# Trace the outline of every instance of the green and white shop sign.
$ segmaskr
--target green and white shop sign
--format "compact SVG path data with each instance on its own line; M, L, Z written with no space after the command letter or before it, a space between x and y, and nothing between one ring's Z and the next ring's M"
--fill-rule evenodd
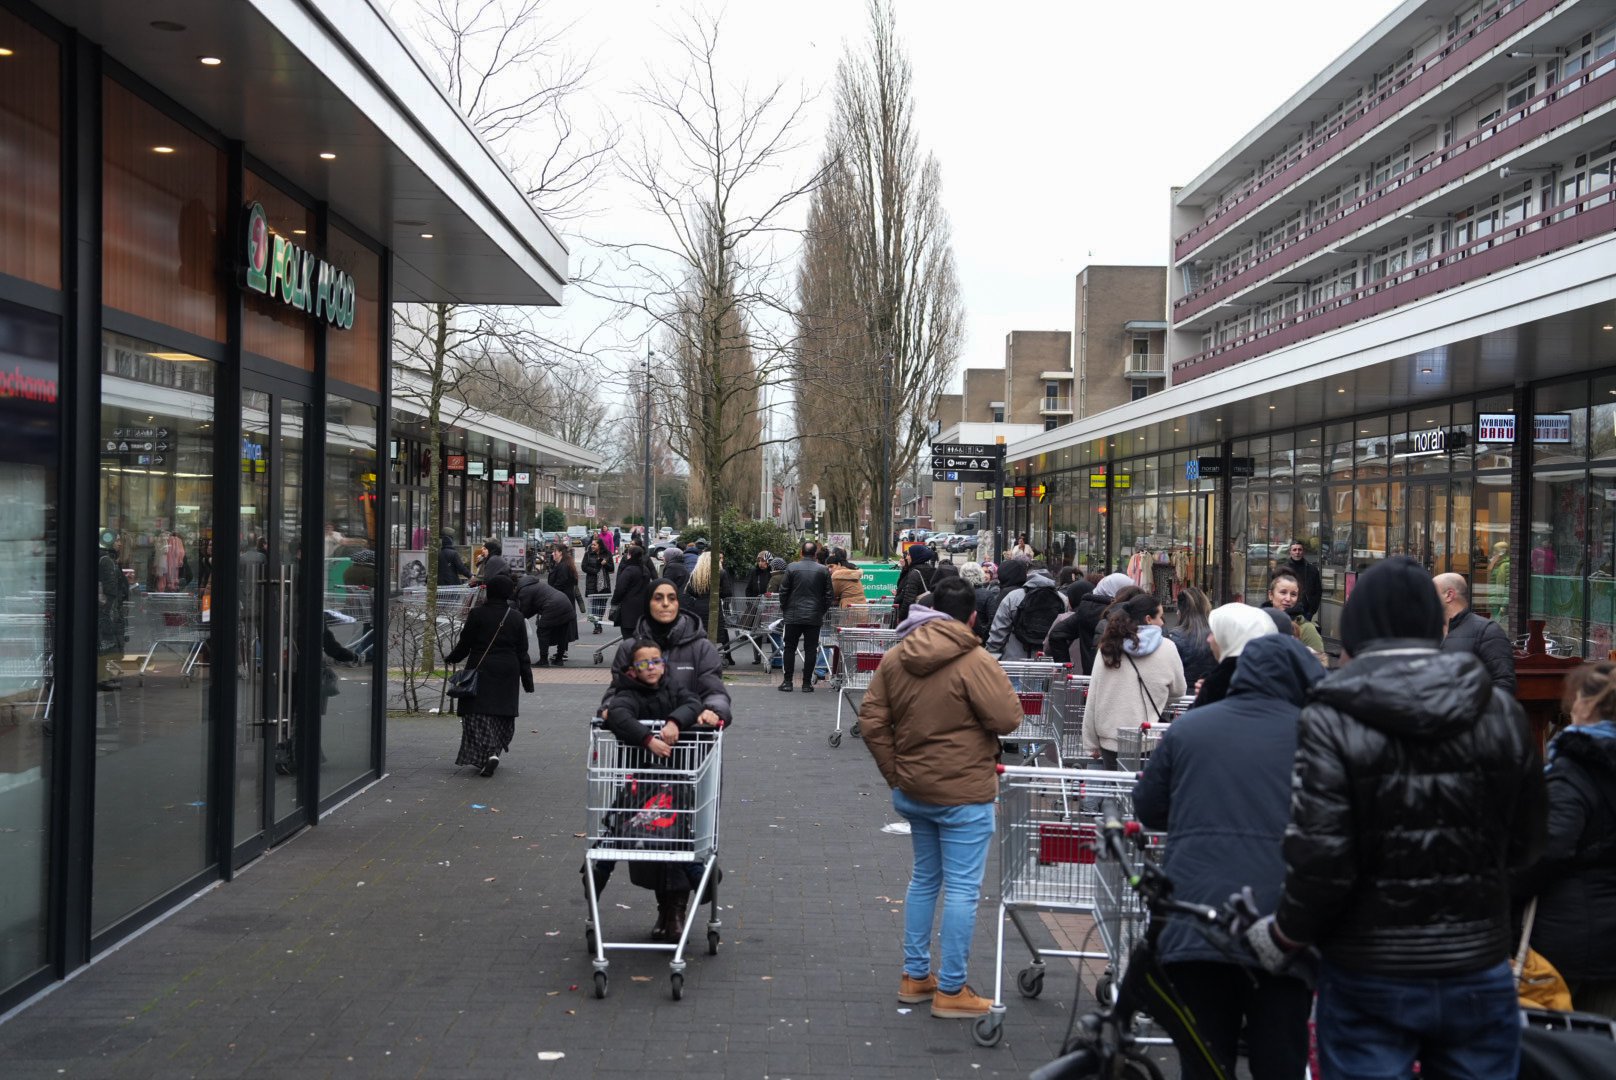
M245 284L247 288L299 309L337 329L351 329L354 324L356 304L356 287L352 275L279 235L269 233L266 216L261 204L254 202L247 209L246 263Z

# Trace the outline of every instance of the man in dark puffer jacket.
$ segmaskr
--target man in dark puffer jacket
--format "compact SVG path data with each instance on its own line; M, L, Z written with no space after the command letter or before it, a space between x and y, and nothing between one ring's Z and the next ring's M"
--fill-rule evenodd
M1517 686L1513 646L1502 628L1471 608L1469 586L1460 574L1437 575L1434 581L1447 621L1447 631L1441 647L1446 652L1471 652L1480 658L1495 684L1507 694L1513 697Z
M1288 873L1276 913L1255 925L1247 938L1270 970L1282 970L1293 949L1316 944L1323 956L1316 1015L1322 1073L1329 1077L1408 1077L1416 1060L1437 1076L1515 1077L1521 1040L1515 986L1508 961L1512 948L1507 874L1532 862L1543 845L1546 801L1540 759L1519 704L1496 689L1476 656L1438 651L1444 616L1426 570L1403 556L1376 565L1359 577L1342 617L1341 641L1352 662L1316 685L1301 718L1284 852Z

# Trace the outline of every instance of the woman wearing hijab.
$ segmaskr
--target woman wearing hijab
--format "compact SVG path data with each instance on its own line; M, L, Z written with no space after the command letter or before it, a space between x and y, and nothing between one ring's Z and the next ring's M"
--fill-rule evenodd
M1100 761L1104 770L1117 770L1118 732L1159 721L1163 710L1185 692L1184 672L1175 646L1164 637L1162 606L1153 594L1142 593L1111 607L1107 613L1107 626L1098 646L1098 660L1091 678L1083 725L1084 743L1091 757Z
M1073 637L1078 647L1078 662L1082 674L1093 674L1100 619L1106 608L1110 606L1121 589L1134 584L1133 580L1125 574L1118 573L1105 576L1088 595L1082 597L1074 617Z
M648 596L650 579L645 566L646 559L645 550L638 545L631 544L627 548L617 574L616 584L612 594L611 607L616 613L612 620L627 641L630 633L644 615Z
M518 684L527 694L534 691L532 668L528 655L526 626L521 613L510 605L516 583L504 573L488 578L485 601L468 615L456 646L444 659L449 666L465 661L477 671L477 694L457 699L457 709L462 721L462 737L455 764L478 766L483 777L491 777L498 766L500 753L508 751L518 710Z
M763 595L769 591L768 587L772 571L770 567L773 557L767 549L759 551L747 583L745 594L747 598L755 598Z
M1266 611L1241 603L1231 603L1212 610L1208 618L1211 635L1210 645L1218 664L1201 684L1192 708L1222 700L1228 693L1237 666L1238 658L1248 643L1258 637L1279 632L1274 621Z
M676 690L691 692L702 700L702 710L696 718L697 727L724 728L732 722L731 699L723 681L721 657L693 615L680 609L680 587L669 579L660 578L652 582L644 615L620 644L611 664L613 683L601 700L602 712L632 663L636 642L655 641L662 655L664 683ZM657 892L659 914L652 937L676 940L682 936L691 893L702 877L702 864L631 863L631 880ZM605 886L615 864L608 862L593 862L597 893ZM708 903L712 886L700 901Z

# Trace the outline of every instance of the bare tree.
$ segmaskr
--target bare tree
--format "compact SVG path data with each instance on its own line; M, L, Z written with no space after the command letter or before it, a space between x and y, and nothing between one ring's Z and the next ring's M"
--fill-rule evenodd
M792 231L786 216L820 183L822 170L800 181L775 179L790 151L806 100L777 82L762 92L730 87L721 73L719 23L713 16L695 16L687 27L670 35L682 54L682 71L653 74L636 96L650 120L620 168L662 225L662 238L615 249L634 279L611 289L613 297L651 322L655 339L674 363L677 380L656 390L662 404L657 419L676 452L690 464L692 483L704 493L700 506L713 550L722 550L721 522L736 466L768 442L761 420L762 388L784 381L791 344L787 289L773 242ZM711 590L708 631L715 639L721 624L719 589Z
M825 155L829 175L816 195L802 261L797 318L808 360L798 373L818 387L839 388L838 424L828 425L811 414L802 422L809 434L832 433L860 465L864 488L871 492L872 526L881 553L890 555L893 478L913 466L927 440L929 413L953 371L962 344L963 310L952 256L949 221L942 205L940 169L934 157L922 151L915 123L910 64L899 40L891 0L868 0L869 38L858 50L850 46L838 65L834 112ZM857 501L843 477L827 475L827 487L845 501ZM819 454L805 455L810 468L822 467Z
M486 142L523 181L529 201L552 220L581 213L584 197L617 146L616 131L584 135L573 121L572 101L589 76L590 61L570 54L562 45L568 27L549 18L555 4L544 0L417 0L393 6L402 24L411 31L444 90ZM527 369L541 354L569 352L536 329L531 321L509 311L439 302L425 305L401 305L395 313L394 363L403 377L394 381L404 395L418 398L428 431L429 455L425 513L429 524L426 619L435 619L441 537L437 526L441 437L445 402L494 398L544 417L553 395L549 382ZM426 669L433 665L433 643L429 635L422 650Z

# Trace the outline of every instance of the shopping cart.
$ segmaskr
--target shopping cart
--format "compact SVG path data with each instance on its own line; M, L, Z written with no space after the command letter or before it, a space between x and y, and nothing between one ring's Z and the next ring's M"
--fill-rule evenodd
M0 605L0 633L0 709L5 709L10 721L16 723L20 710L29 709L27 720L49 722L54 701L53 657L51 647L53 615L39 613L49 602L36 599L33 613L8 613L23 610L23 605Z
M1060 761L1067 767L1078 767L1086 762L1087 756L1083 741L1083 722L1090 680L1088 676L1073 674L1069 671L1056 677L1051 684L1048 708L1051 727L1055 733Z
M1171 725L1167 723L1146 721L1134 726L1120 729L1117 734L1119 768L1136 772L1143 769L1151 754Z
M677 943L607 941L600 916L600 901L593 871L595 863L701 864L700 882L693 892L695 904L710 903L707 936L707 954L716 955L721 937L715 873L718 852L723 739L721 730L697 729L682 733L669 758L659 760L640 747L624 745L598 720L591 723L587 772L587 835L589 844L584 873L589 904L586 936L593 958L595 997L608 996L607 949L671 952L670 975L672 998L682 999L686 944L696 919L690 918Z
M897 631L884 629L847 628L838 631L838 645L841 664L841 680L837 692L837 708L834 729L827 739L831 747L838 747L842 740L840 724L844 701L850 695L858 695L860 699L871 683L885 653L897 640ZM862 734L856 716L849 733L856 739Z
M843 678L840 654L839 634L842 629L885 629L891 625L892 604L888 602L876 602L834 607L827 610L823 626L820 650L822 663L829 673L829 688L839 689Z
M324 594L324 609L327 626L359 624L359 633L345 646L363 662L369 659L375 642L374 589L362 586L333 586Z
M1163 723L1169 723L1181 716L1194 704L1196 697L1193 693L1176 698L1164 709L1162 719Z
M764 646L769 644L768 623L773 620L765 617L772 607L772 619L779 619L778 601L771 597L726 597L721 600L721 614L724 627L730 635L732 652L739 639L750 645L754 655L753 664L761 664L764 656Z
M1114 962L1107 951L1039 949L1023 917L1026 912L1043 911L1098 915L1097 848L1102 800L1115 799L1129 812L1136 776L1123 772L1001 766L998 832L1000 888L992 1010L973 1025L973 1036L979 1045L995 1046L1003 1036L1006 915L1030 954L1032 962L1017 973L1016 986L1023 997L1036 998L1042 993L1048 957Z
M137 685L143 685L158 649L164 649L181 657L180 676L183 687L189 685L207 641L209 628L203 617L202 599L197 592L149 592L144 594L145 619L144 626L148 634L147 649L138 670Z
M1025 764L1034 763L1046 746L1055 747L1059 754L1058 728L1049 709L1052 688L1056 680L1066 675L1065 666L1052 660L1000 661L1020 700L1023 712L1022 723L1015 732L1001 737L1001 744L1008 750L1019 750Z
M608 593L598 593L585 596L586 606L586 616L591 625L593 634L601 634L603 630L603 625L606 620L612 594Z
M1103 850L1096 864L1096 895L1095 916L1096 928L1107 956L1107 968L1093 989L1096 1002L1107 1003L1113 1000L1125 974L1128 960L1139 937L1145 930L1148 920L1148 912L1144 899L1131 885L1127 867ZM1151 850L1151 858L1159 862L1165 833L1144 832L1143 843ZM1146 1037L1138 1041L1162 1043L1172 1040Z

